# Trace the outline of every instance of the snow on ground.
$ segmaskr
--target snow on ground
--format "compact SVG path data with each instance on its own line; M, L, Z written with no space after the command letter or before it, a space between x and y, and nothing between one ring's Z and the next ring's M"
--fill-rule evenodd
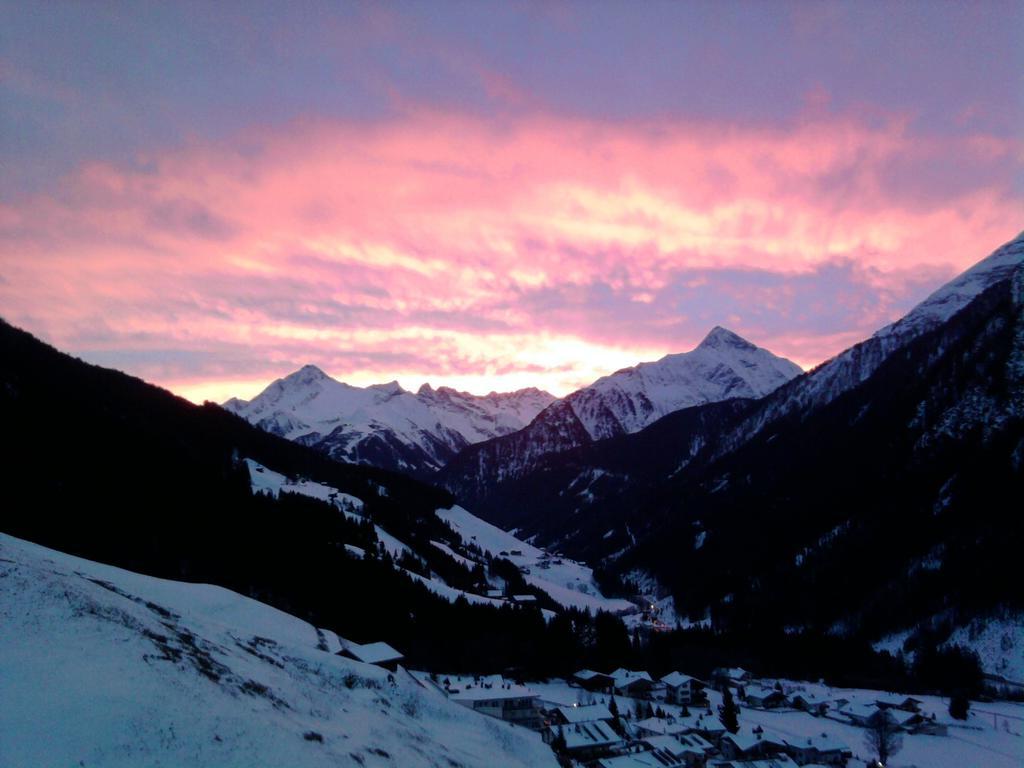
M449 702L400 671L391 682L386 671L319 651L316 629L301 620L222 588L160 580L83 560L0 534L0 765L9 768L45 766L207 766L248 768L359 765L555 766L554 758L537 734L496 721Z
M1019 768L1024 764L1024 704L1008 702L972 703L969 719L962 725L948 716L948 700L932 696L919 696L924 714L936 713L936 719L948 725L949 736L903 734L903 748L890 760L889 768ZM845 743L854 752L847 768L861 768L869 757L864 741L864 729L827 717L817 717L795 710L755 711L740 702L740 733L750 734L759 725L767 735L804 740L824 733ZM556 705L596 703L608 704L609 697L603 693L590 693L559 679L546 682L527 682L528 686L539 693L543 701ZM853 702L872 703L888 694L879 691L833 688L819 684L791 682L783 680L782 684L787 693L799 690L816 701L832 701L841 697ZM629 697L615 696L620 713L634 712L637 701ZM651 704L676 717L680 714L680 707L657 701ZM717 713L722 694L710 689L707 693L712 711ZM695 706L690 708L693 715L702 709Z
M529 584L545 591L560 605L594 611L603 610L615 613L634 613L638 608L628 600L604 597L594 581L592 568L568 559L552 555L473 515L462 507L454 506L450 509L440 509L435 513L453 528L467 544L475 544L490 555L507 559L518 567Z

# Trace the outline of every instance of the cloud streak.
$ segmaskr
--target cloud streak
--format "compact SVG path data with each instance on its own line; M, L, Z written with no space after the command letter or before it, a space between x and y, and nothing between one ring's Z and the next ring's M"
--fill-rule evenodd
M927 292L1016 233L1024 200L1014 184L1024 165L1020 143L993 135L923 136L911 131L905 115L821 113L773 128L677 119L603 120L520 113L495 118L415 107L381 120L304 120L139 156L129 165L89 162L51 191L0 206L0 306L6 318L91 359L122 367L195 398L248 394L270 379L311 361L356 384L397 377L410 386L427 379L483 391L536 384L563 393L619 367L693 346L712 324L723 324L805 365L814 364L894 318Z

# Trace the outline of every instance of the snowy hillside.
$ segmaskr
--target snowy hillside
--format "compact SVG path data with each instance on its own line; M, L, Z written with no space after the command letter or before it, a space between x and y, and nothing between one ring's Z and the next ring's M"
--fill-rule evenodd
M601 610L622 614L637 613L637 607L628 600L604 597L594 581L592 568L520 541L511 534L476 517L463 508L456 506L450 509L437 511L437 515L454 529L465 542L477 545L487 554L506 558L519 567L527 583L546 592L560 605L594 611Z
M390 680L387 671L331 655L321 648L316 628L296 618L222 588L160 580L76 558L0 534L0 677L6 706L0 707L0 765L11 768L65 765L105 766L178 765L223 767L377 765L555 766L554 758L537 734L479 715L448 701L401 671Z
M549 394L536 389L476 396L444 387L434 389L425 383L415 394L405 390L396 382L360 388L336 381L315 366L310 365L274 382L250 402L232 398L223 407L267 431L309 445L337 459L418 474L437 469L465 446L520 429L555 399Z
M457 562L470 568L479 565L486 567L486 560L474 552L476 547L486 556L507 559L518 567L527 583L547 593L555 603L568 608L578 608L594 612L601 610L623 614L636 612L637 608L631 601L604 597L595 582L591 568L566 558L559 557L533 546L455 506L450 509L438 509L435 514L461 538L461 544L453 543L461 552L439 541L430 541L431 546ZM253 491L276 495L283 491L309 496L332 504L348 517L362 521L364 504L362 500L315 481L293 479L247 459ZM409 577L423 584L434 593L453 602L461 596L471 603L501 605L505 599L468 592L449 585L437 574L426 576L406 571ZM378 541L395 560L405 553L416 554L410 546L396 538L379 525L373 525ZM495 581L490 586L498 590L503 586ZM551 610L543 613L550 618Z

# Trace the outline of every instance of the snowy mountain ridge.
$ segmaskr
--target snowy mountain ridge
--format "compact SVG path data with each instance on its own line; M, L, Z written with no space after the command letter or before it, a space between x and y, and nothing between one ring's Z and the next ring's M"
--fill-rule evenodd
M337 381L312 364L274 382L250 402L233 398L222 406L268 432L314 447L335 459L416 473L437 469L467 445L521 429L555 398L535 388L477 396L445 387L433 388L426 383L415 393L408 392L395 381L361 388Z
M891 355L925 333L942 325L988 288L998 283L1012 279L1015 274L1020 272L1024 263L1024 231L988 256L935 291L903 317L879 330L868 339L848 349L779 390L723 441L718 454L723 455L757 433L767 425L791 414L808 412L829 402L863 382Z

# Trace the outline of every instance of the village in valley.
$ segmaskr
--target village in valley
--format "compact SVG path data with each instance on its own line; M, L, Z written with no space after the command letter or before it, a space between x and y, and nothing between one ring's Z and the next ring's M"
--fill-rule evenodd
M615 768L786 768L790 766L852 768L856 766L1015 766L1024 725L1024 704L996 700L971 704L961 719L951 716L949 699L928 695L914 696L861 689L834 688L821 683L754 678L743 668L719 668L705 681L676 670L657 678L646 671L621 668L607 673L582 668L567 680L519 681L498 675L470 676L405 670L400 653L385 643L354 644L326 630L317 630L327 650L352 659L381 666L482 715L506 722L509 727L537 731L564 767ZM897 758L894 762L878 762L879 751Z

